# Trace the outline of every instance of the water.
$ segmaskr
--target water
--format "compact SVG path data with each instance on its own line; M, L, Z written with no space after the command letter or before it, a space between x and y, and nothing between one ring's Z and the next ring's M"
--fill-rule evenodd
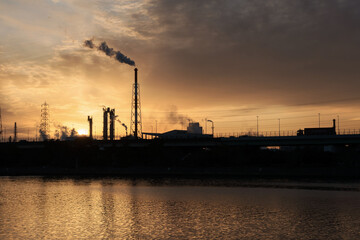
M111 179L47 179L31 177L0 177L0 239L358 239L360 235L360 184L354 183L321 184L315 183L252 182L250 186L242 180L224 180L202 181L197 180L163 181ZM318 190L317 186L325 187L329 190ZM310 189L300 189L305 186Z

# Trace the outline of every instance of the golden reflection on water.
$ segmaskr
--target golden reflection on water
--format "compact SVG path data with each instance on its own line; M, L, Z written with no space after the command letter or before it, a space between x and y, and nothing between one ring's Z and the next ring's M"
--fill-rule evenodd
M87 180L65 179L48 179L24 177L8 178L3 176L0 180L0 239L191 239L237 239L241 238L292 239L325 239L354 238L360 231L360 197L358 192L321 191L313 190L226 187L198 186L154 186L147 183L139 184L135 181L116 179L100 179Z

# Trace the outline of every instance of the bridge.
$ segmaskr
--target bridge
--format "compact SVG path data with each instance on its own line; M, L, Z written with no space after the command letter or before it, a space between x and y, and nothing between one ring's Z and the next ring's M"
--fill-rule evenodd
M218 138L185 139L167 139L164 141L164 145L169 147L174 146L201 146L205 147L224 146L256 146L260 147L267 146L305 146L316 145L320 146L333 145L341 146L354 145L360 145L360 133L355 135L329 135L307 136L289 136L267 137L258 137L246 136L240 137Z

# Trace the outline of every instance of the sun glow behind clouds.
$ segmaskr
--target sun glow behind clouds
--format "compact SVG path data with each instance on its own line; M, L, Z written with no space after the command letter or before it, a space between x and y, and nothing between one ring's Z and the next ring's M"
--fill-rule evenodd
M84 129L79 129L78 132L79 135L87 135L88 133L88 131Z
M0 4L0 31L3 36L0 41L0 104L5 135L9 137L16 121L19 139L37 138L41 111L40 106L45 100L49 103L50 121L69 128L75 128L79 135L89 134L87 116L93 116L93 135L101 139L103 126L102 104L115 109L119 120L130 128L132 89L134 74L133 68L119 63L99 52L84 48L82 40L94 37L97 43L104 41L135 58L139 67L139 81L141 85L142 125L143 132L160 132L187 128L178 123L174 124L168 118L168 109L175 104L181 115L185 115L210 130L210 123L205 124L204 119L211 119L215 125L215 133L234 134L257 131L278 132L280 119L281 131L295 132L300 128L318 126L318 113L321 114L321 126L331 126L334 118L340 120L340 129L360 129L360 100L358 96L360 72L354 63L359 62L359 33L358 2L351 0L327 1L323 4L305 4L301 1L269 1L263 4L258 0L224 0L222 5L209 1L183 1L149 0L111 2L92 0L85 4L71 1L44 1L2 0ZM115 132L125 135L125 128L116 121ZM53 138L56 127L52 125L49 133Z

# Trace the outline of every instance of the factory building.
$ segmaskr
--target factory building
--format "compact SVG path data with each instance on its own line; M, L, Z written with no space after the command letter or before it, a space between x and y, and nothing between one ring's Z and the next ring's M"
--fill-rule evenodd
M304 130L300 129L297 132L297 136L303 136L303 135L307 136L324 135L336 135L336 121L337 120L333 119L333 127L321 128L304 128Z
M188 127L187 128L187 133L194 134L203 134L203 130L201 126L200 128L199 122L190 122Z
M200 122L190 122L187 128L187 130L172 130L167 132L161 133L148 133L142 132L143 138L152 138L171 139L185 139L206 138L212 138L212 135L207 134L203 134L203 130L199 123Z

